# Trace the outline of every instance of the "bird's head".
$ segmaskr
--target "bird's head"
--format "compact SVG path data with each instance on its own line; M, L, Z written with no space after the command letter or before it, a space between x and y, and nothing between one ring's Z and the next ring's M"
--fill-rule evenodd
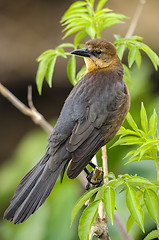
M116 48L110 43L103 39L92 39L94 40L90 40L85 43L85 48L72 51L71 54L74 54L79 56L83 56L86 64L87 71L92 71L92 70L105 68L117 65L121 64L120 63L120 61L118 57L116 52Z

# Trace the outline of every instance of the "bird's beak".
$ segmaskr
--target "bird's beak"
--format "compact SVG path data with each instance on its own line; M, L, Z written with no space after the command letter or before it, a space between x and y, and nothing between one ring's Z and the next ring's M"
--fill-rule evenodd
M82 49L78 49L71 52L70 53L72 54L81 56L86 57L90 57L91 55L91 53L87 50L89 49L84 48Z

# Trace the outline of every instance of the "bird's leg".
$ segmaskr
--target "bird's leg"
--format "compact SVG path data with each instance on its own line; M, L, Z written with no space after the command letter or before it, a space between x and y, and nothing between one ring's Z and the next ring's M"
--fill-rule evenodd
M87 189L85 190L89 190L90 188L90 183L92 176L92 172L90 172L85 166L84 171L85 171L87 175L86 178L88 181L85 188Z
M87 175L86 177L88 181L87 185L86 186L86 190L88 190L92 187L94 186L97 187L102 185L103 177L103 173L102 168L96 166L94 163L90 162L89 165L93 167L95 169L91 172L86 168L83 170L85 171Z
M94 164L95 163L89 162L89 165L94 169L98 166Z

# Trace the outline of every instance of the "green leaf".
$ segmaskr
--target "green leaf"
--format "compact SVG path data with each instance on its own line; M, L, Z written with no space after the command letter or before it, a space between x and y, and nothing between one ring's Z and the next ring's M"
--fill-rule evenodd
M127 180L128 183L135 183L137 185L144 185L142 184L148 185L152 185L154 184L145 178L137 176L133 176L128 179Z
M115 202L116 196L114 188L113 188L109 186L108 186L104 189L103 198L104 208L107 216L108 216L111 221L111 222L113 226L113 219L115 207Z
M79 222L78 231L79 236L80 240L89 240L89 235L91 227L94 222L98 212L98 208L100 201L101 200L96 200L98 201L95 201L89 204L89 206L87 206L85 210L84 210Z
M77 18L73 20L70 19L71 23L67 24L67 25L64 29L63 31L65 31L69 29L71 29L75 27L78 28L76 27L81 27L85 29L85 26L86 28L89 24L89 21L85 20L81 20L81 18Z
M74 45L71 43L65 43L61 44L57 47L59 48L63 48L67 47L71 48L69 47L73 48L74 48Z
M79 7L81 8L76 8L72 9L74 8L69 8L65 13L62 18L62 20L67 18L67 17L72 15L75 14L78 16L82 13L82 14L88 11L87 10L85 7Z
M91 3L92 9L94 5L94 1L96 0L89 0L90 5Z
M142 129L143 127L144 132L147 133L147 129L148 125L147 116L145 108L143 103L142 101L141 106L140 114Z
M133 119L129 111L126 118L127 120L127 121L132 128L133 129L137 132L139 132L138 126L137 125Z
M133 38L132 39L137 41L138 42L142 42L143 40L143 38L139 36L135 35L131 37Z
M134 220L132 216L130 215L127 221L126 225L127 233L129 232L131 228L135 221Z
M157 125L157 116L155 108L154 111L151 117L150 116L149 125L149 132L150 136L154 139L156 137Z
M151 189L146 189L144 192L144 201L147 209L149 213L149 214L153 220L154 220L158 227L159 227L159 199L156 193L156 192Z
M148 234L144 239L145 240L150 240L155 239L159 237L159 230L154 230Z
M38 63L39 62L45 59L46 58L50 57L48 56L53 56L55 54L55 50L51 49L49 50L48 50L42 53L37 59Z
M120 40L121 38L122 37L118 34L114 34L114 38L117 40ZM115 41L114 44L115 45L116 45Z
M80 41L86 36L86 32L84 31L79 31L81 32L77 33L74 39L74 45L77 47Z
M103 29L104 29L108 27L112 26L116 24L124 23L124 21L118 20L114 19L116 20L110 19L108 22L108 20L104 22L103 21L102 28Z
M119 145L133 145L140 144L138 145L143 144L143 142L141 138L132 136L128 136L126 137L121 137L110 147L113 147Z
M106 185L109 186L113 186L114 190L115 189L122 185L123 183L124 185L124 180L122 178L118 178L118 179L109 180L109 183L108 181ZM104 186L104 185L103 184L103 186Z
M67 58L66 54L63 48L60 48L59 45L56 49L57 55L58 55L64 58Z
M73 22L71 21L75 21L78 17L79 18L85 19L89 21L90 19L89 15L86 13L78 13L80 14L76 13L72 12L72 13L67 16L68 17L63 17L61 21L61 25L63 26L64 25L68 25L66 24Z
M118 56L120 59L121 61L124 53L125 47L125 45L123 44L118 47L117 48L117 52Z
M122 135L123 136L128 135L132 135L141 136L137 133L139 132L132 131L134 130L126 129L122 126L119 130L117 134L118 135Z
M71 226L73 222L75 217L76 217L76 216L78 212L81 208L86 202L87 200L93 196L96 192L100 190L100 188L94 188L96 189L92 189L88 191L80 197L80 198L77 202L72 212L71 219Z
M101 10L95 12L94 17L94 21L98 21L97 20L101 22L102 21L106 19L107 18L107 14L105 13L113 11L107 8L105 8Z
M139 68L140 68L142 59L141 54L138 48L136 48L135 60L138 67Z
M82 1L77 1L72 4L71 5L69 9L79 8L85 6L86 4L86 2Z
M135 60L136 56L137 47L131 47L130 49L129 47L128 61L128 62L129 67L130 69L133 64Z
M68 77L70 81L73 85L75 85L75 81L76 69L76 60L74 54L70 59L67 65L67 71Z
M96 11L98 11L102 9L105 4L108 0L99 0L98 5L97 3Z
M127 185L126 198L126 203L128 208L130 212L132 217L134 218L135 222L139 225L143 232L144 232L144 228L143 217L144 219L143 211L140 205L140 201L138 197L136 192L131 186Z
M143 43L139 43L140 48L148 55L152 62L156 70L157 71L159 64L159 58L157 54L149 47L145 44Z
M48 67L48 63L50 62L50 58L45 58L47 59L42 60L39 64L36 76L36 82L39 94L41 94L42 88L42 86L46 72L46 71Z
M69 30L67 31L63 38L63 39L74 33L79 31L85 28L85 26L83 25L81 26L77 26L73 27Z
M53 59L52 58L48 64L48 66L46 72L46 79L48 83L49 87L52 87L52 79L55 65L57 57L56 55Z
M96 34L96 30L94 25L92 24L93 25L88 25L90 26L86 28L86 30L87 34L92 38L90 39L94 39Z

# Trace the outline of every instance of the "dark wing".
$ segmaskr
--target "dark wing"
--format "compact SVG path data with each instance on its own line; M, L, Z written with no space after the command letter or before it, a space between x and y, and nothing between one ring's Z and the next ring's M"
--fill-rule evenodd
M68 169L67 174L69 178L75 178L86 166L90 161L95 154L104 144L104 140L100 128L106 120L107 116L107 111L105 107L105 111L99 114L99 112L96 108L98 107L98 102L95 102L89 109L87 112L88 115L86 117L83 121L77 122L72 132L72 134L68 140L66 146L67 150L72 153L72 159ZM103 108L100 108L100 113L102 109Z
M68 140L66 146L67 150L72 153L72 159L68 169L67 174L69 178L73 178L77 177L80 172L85 168L92 158L101 147L112 139L122 124L129 108L128 99L128 95L121 91L117 91L116 90L109 94L114 94L115 97L111 96L111 103L108 96L107 98L101 101L94 101L90 106L87 112L87 116L82 120L84 121L77 122L72 132L72 134Z

